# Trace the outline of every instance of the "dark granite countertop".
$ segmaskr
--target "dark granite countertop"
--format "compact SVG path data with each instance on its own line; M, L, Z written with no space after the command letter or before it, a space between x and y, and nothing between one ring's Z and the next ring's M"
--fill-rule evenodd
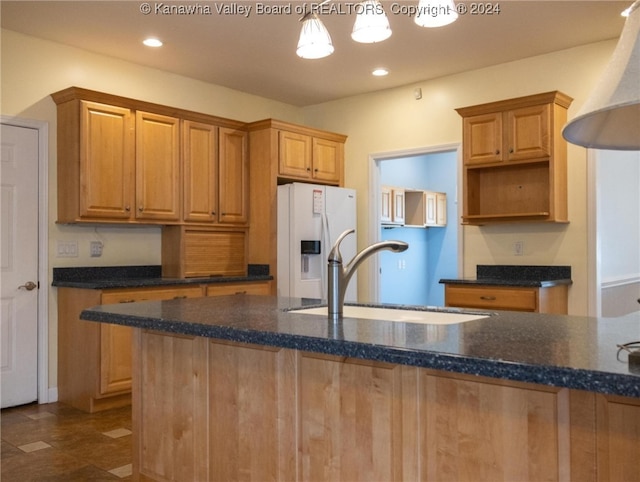
M448 284L485 285L523 287L550 287L563 284L572 284L570 266L541 266L519 265L478 265L476 269L476 278L441 279L439 283Z
M84 311L80 317L86 320L119 324L173 333L200 336L374 360L469 374L640 398L640 375L631 373L624 354L617 358L617 345L640 340L640 312L616 319L512 312L492 312L489 317L459 324L443 325L403 323L345 317L336 327L324 317L286 311L292 308L318 303L310 300L245 295L163 301L154 301L99 306Z
M187 278L163 278L161 266L157 265L139 266L89 267L61 268L54 268L52 285L56 287L66 287L88 289L130 288L175 285L190 285L220 283L262 281L272 280L273 276L269 275L268 265L248 265L248 276L226 276Z

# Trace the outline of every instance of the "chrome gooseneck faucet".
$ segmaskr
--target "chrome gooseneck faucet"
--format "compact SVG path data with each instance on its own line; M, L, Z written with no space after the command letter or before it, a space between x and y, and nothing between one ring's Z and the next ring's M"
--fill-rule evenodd
M367 247L360 252L343 268L343 263L341 254L339 248L341 241L348 235L354 232L354 228L344 232L338 237L331 250L328 257L328 310L329 318L338 319L342 317L346 289L352 276L360 264L371 255L382 250L389 250L395 252L403 252L410 246L402 241L385 241L376 243Z

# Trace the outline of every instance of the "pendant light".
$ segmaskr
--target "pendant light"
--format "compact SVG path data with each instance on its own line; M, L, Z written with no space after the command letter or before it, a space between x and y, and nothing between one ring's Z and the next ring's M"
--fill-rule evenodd
M562 134L567 141L584 147L617 150L640 150L640 0L636 0L630 8L621 36L603 75L575 118L564 127Z
M433 28L447 25L453 22L459 17L453 0L420 0L418 6L418 12L414 19L415 23L419 26Z
M356 5L356 18L351 36L353 40L362 43L374 43L383 41L390 37L392 33L388 19L381 4L378 0L366 0Z
M313 13L309 13L302 18L303 23L296 52L299 57L306 59L319 59L331 55L334 51L330 35L326 28L319 18Z

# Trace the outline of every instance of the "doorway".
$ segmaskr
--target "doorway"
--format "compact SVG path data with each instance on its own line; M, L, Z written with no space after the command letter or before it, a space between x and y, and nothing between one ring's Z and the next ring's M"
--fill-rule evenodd
M373 202L370 208L370 238L372 242L391 239L399 239L409 243L410 249L400 255L381 251L380 256L373 258L370 283L370 299L377 302L418 305L444 306L444 286L438 282L443 278L456 278L460 276L462 256L460 214L458 209L457 194L460 181L460 144L451 144L440 146L375 154L371 156L370 183ZM386 228L380 222L381 199L380 192L382 184L407 188L447 193L447 225L443 227L417 228L409 227Z
M37 401L44 404L50 400L48 386L48 295L47 213L46 209L47 181L48 125L43 122L1 116L2 144L0 161L2 180L1 208L2 212L1 249L1 273L2 305L0 324L2 332L2 341L0 357L2 368L2 408Z
M588 149L588 210L589 241L588 245L589 299L588 312L589 316L617 317L640 310L640 236L640 152L632 151L592 150Z

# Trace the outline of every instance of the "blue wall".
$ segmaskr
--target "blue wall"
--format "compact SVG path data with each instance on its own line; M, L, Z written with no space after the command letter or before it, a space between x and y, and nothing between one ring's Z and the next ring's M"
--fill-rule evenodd
M408 242L410 246L406 252L396 254L384 251L380 253L381 280L380 285L380 302L391 303L444 306L444 286L438 282L443 278L456 278L458 273L457 262L457 207L455 202L457 185L457 156L455 151L445 152L383 161L380 163L381 175L381 184L408 188L429 190L447 193L447 226L443 228L381 228L380 240L396 239ZM397 264L404 261L404 270Z

